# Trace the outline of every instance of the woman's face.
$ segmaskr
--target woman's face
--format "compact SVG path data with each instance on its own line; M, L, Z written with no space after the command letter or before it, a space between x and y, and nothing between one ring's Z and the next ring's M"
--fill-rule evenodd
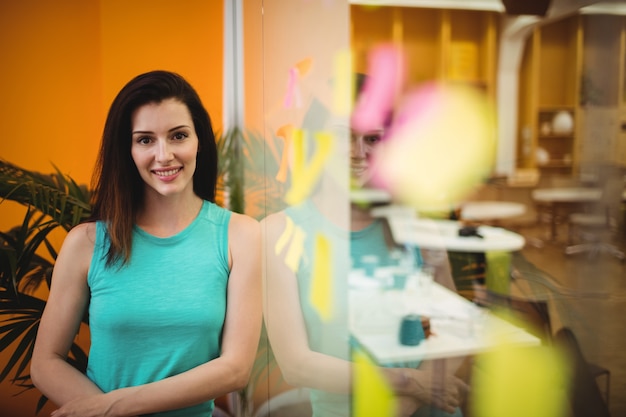
M132 131L131 154L140 175L146 185L146 192L165 197L193 193L193 177L196 166L196 158L198 150L198 141L191 115L186 105L175 99L166 99L159 103L148 103L136 109L133 113L131 121Z
M353 186L360 187L366 186L371 178L370 165L370 157L377 144L380 142L384 132L382 128L362 133L351 130L351 154L350 165L351 179Z

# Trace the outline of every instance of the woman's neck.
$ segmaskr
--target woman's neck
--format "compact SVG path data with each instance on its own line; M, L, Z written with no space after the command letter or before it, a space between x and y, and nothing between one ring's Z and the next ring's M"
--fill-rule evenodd
M164 237L171 236L185 229L197 216L203 204L203 200L194 194L188 196L176 198L159 196L155 198L152 196L147 195L143 206L139 211L136 221L137 226L149 233L159 237Z
M353 203L352 202L350 214L351 216L350 222L351 224L351 231L356 231L364 229L370 225L375 221L375 218L371 215L369 206L363 206Z

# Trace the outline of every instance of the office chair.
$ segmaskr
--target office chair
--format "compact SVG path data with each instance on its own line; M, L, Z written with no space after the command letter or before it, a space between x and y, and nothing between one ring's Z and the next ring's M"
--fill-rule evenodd
M622 203L622 195L624 188L624 180L616 175L607 179L602 189L602 195L600 199L590 212L573 213L569 217L569 229L570 243L579 238L582 242L565 247L565 254L570 255L586 253L591 257L604 253L608 254L622 261L626 260L626 254L615 245L609 242L616 229L618 229L620 208Z
M546 300L527 299L499 293L487 290L486 297L479 305L493 310L496 314L503 313L505 319L513 319L514 323L523 328L530 333L540 338L543 344L554 344L548 301ZM598 381L601 377L605 377L604 392L604 398L607 406L609 402L610 388L610 378L611 374L609 369L587 361L587 372L591 375L594 380Z
M564 327L555 333L554 342L555 346L568 355L573 375L573 383L569 394L573 417L610 417L608 405L603 399L591 373L577 339L571 329L567 327Z

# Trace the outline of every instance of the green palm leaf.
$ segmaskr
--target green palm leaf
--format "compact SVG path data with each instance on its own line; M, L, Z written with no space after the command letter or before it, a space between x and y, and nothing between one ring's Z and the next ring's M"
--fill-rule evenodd
M55 166L56 174L46 175L21 168L4 160L0 160L0 202L4 200L11 200L24 205L35 207L42 213L50 217L56 222L67 230L88 216L90 212L89 193L85 186L78 186L74 180L63 174Z

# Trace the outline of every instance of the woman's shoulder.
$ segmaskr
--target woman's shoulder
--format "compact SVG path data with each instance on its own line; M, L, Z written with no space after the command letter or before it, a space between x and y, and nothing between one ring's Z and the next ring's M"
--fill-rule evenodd
M86 267L89 263L94 250L96 239L96 222L88 222L86 223L82 223L72 228L68 233L63 243L61 252L71 253L70 258L77 264L81 264Z
M290 221L290 217L287 212L283 210L269 215L261 220L261 228L264 238L265 243L273 244L278 241L283 234L287 229Z
M85 222L75 226L69 231L67 236L65 240L72 244L90 244L92 247L95 242L97 226L95 222Z
M230 219L230 227L236 231L247 232L254 230L258 230L260 227L260 222L249 215L231 212Z

